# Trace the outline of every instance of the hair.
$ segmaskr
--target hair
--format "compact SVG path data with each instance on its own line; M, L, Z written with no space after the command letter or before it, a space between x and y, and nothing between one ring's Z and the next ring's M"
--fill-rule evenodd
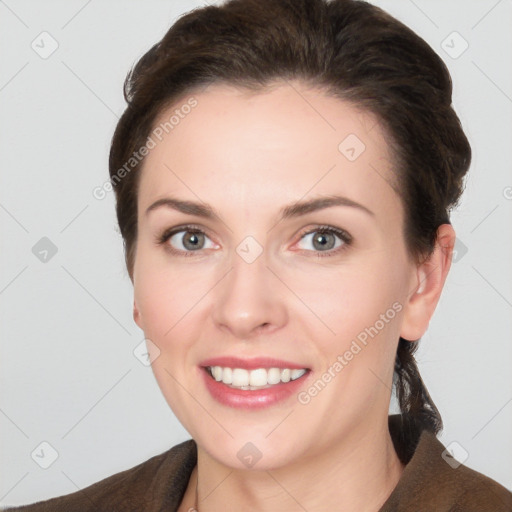
M405 213L404 236L409 254L418 262L429 257L434 249L439 225L450 222L449 215L463 191L463 179L470 165L471 149L452 104L452 82L446 66L430 46L409 28L379 8L361 0L230 0L221 5L199 8L180 17L160 41L145 54L129 72L124 85L124 96L128 106L119 121L112 140L109 161L111 182L115 191L117 217L124 243L127 268L132 279L137 237L137 190L144 159L136 162L130 172L121 172L133 155L145 145L159 115L185 95L210 84L226 84L259 92L279 81L299 80L375 115L387 136L393 158L393 167ZM417 438L418 425L436 434L442 429L441 417L420 376L414 356L419 340L410 341L400 338L395 361L394 384L402 415L402 435L414 445Z

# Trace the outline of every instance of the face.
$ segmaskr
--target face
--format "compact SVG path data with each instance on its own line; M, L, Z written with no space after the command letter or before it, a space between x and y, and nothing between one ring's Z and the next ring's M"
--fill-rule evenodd
M407 252L403 235L404 215L401 199L389 184L395 178L388 162L392 160L383 130L372 115L314 89L299 84L280 84L259 94L218 84L193 95L195 107L179 110L184 113L146 158L141 172L138 205L138 236L133 273L135 301L134 317L148 339L154 373L168 404L202 450L229 467L244 468L246 454L261 453L258 469L279 467L323 453L344 442L359 442L387 417L395 355L409 293L414 285L415 267ZM167 120L189 100L189 95L162 115L155 126Z

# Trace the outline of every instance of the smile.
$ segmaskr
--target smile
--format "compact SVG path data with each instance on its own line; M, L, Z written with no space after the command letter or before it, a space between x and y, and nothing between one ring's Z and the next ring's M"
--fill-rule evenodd
M269 358L258 358L251 360L242 360L238 358L225 357L209 360L198 367L201 372L206 390L215 401L231 408L250 410L257 410L284 403L294 399L312 375L312 371L308 368L301 368L301 365Z

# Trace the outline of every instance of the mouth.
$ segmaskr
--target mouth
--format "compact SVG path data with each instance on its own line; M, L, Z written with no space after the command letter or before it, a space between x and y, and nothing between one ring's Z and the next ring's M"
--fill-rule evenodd
M218 402L229 407L251 409L263 408L290 399L297 394L311 373L311 369L294 363L268 358L242 359L230 357L205 360L200 366L203 376L204 383L211 396Z

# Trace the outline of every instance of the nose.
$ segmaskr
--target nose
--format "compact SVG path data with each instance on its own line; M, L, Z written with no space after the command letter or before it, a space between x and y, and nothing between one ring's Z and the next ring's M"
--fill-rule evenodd
M289 319L284 299L285 295L281 289L279 281L268 267L263 254L255 261L251 263L246 262L235 253L231 270L215 289L213 312L213 320L218 328L228 332L235 339L249 339L264 333L272 333L285 325Z

